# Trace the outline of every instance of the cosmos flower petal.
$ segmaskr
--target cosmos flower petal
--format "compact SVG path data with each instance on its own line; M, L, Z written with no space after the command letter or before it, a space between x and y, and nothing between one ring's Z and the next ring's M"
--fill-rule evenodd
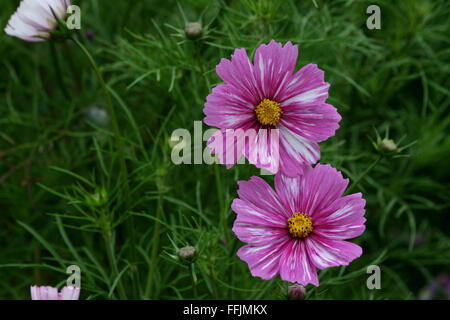
M239 258L247 263L252 275L260 277L263 279L268 280L272 279L280 272L280 258L284 251L284 248L289 241L289 236L285 235L284 237L281 237L276 241L259 246L257 245L247 245L240 248L237 253Z
M307 212L310 216L314 217L321 214L321 211L331 206L333 202L341 197L345 190L348 184L348 179L344 179L341 173L329 165L318 164L314 168L308 175L305 175L304 183L305 183L302 201L302 212Z
M254 69L257 82L260 89L264 97L272 99L277 101L280 97L280 93L283 92L284 88L291 79L296 63L298 55L298 47L290 42L287 42L284 47L279 43L273 40L267 45L263 44L258 47L255 53L254 64Z
M266 226L258 226L252 223L244 223L236 221L235 222L232 230L236 235L240 241L247 243L253 246L259 246L268 244L273 243L279 239L289 235L286 229L270 227Z
M365 209L364 209L366 201L362 197L362 193L356 193L354 194L348 195L337 200L331 205L327 208L323 210L315 215L315 221L316 225L325 224L346 224L351 223L362 218L365 213Z
M284 216L286 220L290 215L286 212L278 196L268 184L264 180L259 177L254 176L248 181L238 181L239 188L237 192L241 200L245 201L253 205L258 208L260 208L273 216Z
M316 64L308 64L302 68L294 75L286 88L283 92L282 97L279 101L284 107L294 104L301 105L319 105L325 102L328 97L329 82L324 82L324 72L318 68Z
M298 283L304 286L311 283L317 287L319 284L317 272L314 265L310 260L303 240L297 240L297 239L289 242L284 250L283 254L280 259L280 276L282 280L288 281L294 283Z
M79 298L80 292L80 288L76 288L71 286L64 286L66 287L62 288L60 295L60 299L63 300L78 300Z
M207 101L205 104L204 112L207 116L203 119L207 125L226 129L247 127L255 122L254 107L251 103L240 98L236 92L236 90L233 86L221 84L212 89L212 93L207 97Z
M313 233L324 238L336 240L342 240L349 239L357 237L363 233L365 229L365 225L364 224L366 220L364 217L360 217L351 222L344 224L321 224L314 227Z
M279 130L268 128L269 129L263 128L258 130L254 138L250 140L248 144L248 148L245 148L245 155L250 163L254 164L258 168L263 168L273 173L277 173L279 168L280 154L279 149L280 145L279 141L280 139Z
M62 288L61 292L58 292L58 289L53 287L47 286L31 286L30 288L32 300L78 300L80 293L80 288L66 287Z
M257 86L253 71L253 67L248 57L245 49L236 49L232 56L232 60L225 59L221 59L221 61L216 67L216 72L223 81L239 89L238 94L239 98L245 101L251 102L254 106L261 101L263 97Z
M302 164L305 163L312 164L317 162L320 157L320 150L318 144L299 135L287 128L281 124L278 125L280 133L280 168L282 173L289 176L295 176L303 173Z
M16 11L9 20L7 25L4 30L6 34L31 42L36 42L45 41L45 38L49 38L51 36L46 32L57 28L58 24L55 19L53 13L59 18L64 19L67 15L67 8L70 4L70 0L66 1L58 0L22 0Z
M237 213L237 216L232 230L238 237L242 241L254 245L260 245L274 242L281 237L287 236L286 223L286 218L281 215L275 215L255 206L248 202L235 198L231 206L233 211Z
M56 288L51 287L47 287L47 300L58 300L58 289Z
M253 203L239 199L234 199L231 207L233 211L237 213L235 223L244 224L252 224L259 227L260 226L272 228L286 228L286 216L281 214L276 214L269 212L262 208L254 205Z
M324 103L320 104L315 104L307 105L293 104L283 108L283 119L279 122L297 134L311 141L320 142L325 140L335 135L335 131L339 128L339 124L341 117L334 106Z
M244 152L244 148L237 148L237 146L234 139L236 138L238 142L245 143L245 131L241 129L235 130L227 129L225 130L217 130L210 138L207 142L207 146L211 149L211 154L217 154L218 159L220 164L225 164L228 169L232 167L242 156Z
M302 181L301 176L299 175L292 177L287 176L281 173L276 175L274 180L276 193L279 195L281 201L288 212L293 213L299 212L301 207Z
M305 239L306 248L310 259L315 266L320 269L342 265L347 265L355 259L361 256L362 250L360 246L350 242L339 240L330 240L314 235L312 235Z

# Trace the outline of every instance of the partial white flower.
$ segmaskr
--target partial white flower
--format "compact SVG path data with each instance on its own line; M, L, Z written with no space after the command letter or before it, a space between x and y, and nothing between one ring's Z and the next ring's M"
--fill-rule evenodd
M60 19L64 20L67 16L67 7L71 5L71 0L22 0L17 10L11 17L7 25L4 30L6 34L31 42L37 42L44 41L50 37L49 31L55 30L57 28L58 24L52 12Z

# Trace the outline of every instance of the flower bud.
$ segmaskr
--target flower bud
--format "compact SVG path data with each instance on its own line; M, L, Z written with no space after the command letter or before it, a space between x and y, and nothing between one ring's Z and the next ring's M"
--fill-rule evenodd
M201 24L197 22L192 22L194 23L189 23L185 26L184 30L187 37L188 38L192 40L199 38L202 34L203 33L203 29L202 24Z
M288 287L288 291L287 295L289 300L304 300L306 296L306 288L301 285L295 284Z
M185 246L187 247L183 247L178 250L178 256L183 259L185 260L189 260L193 258L196 254L196 251L194 247L190 246Z
M91 106L86 112L86 116L87 120L92 122L98 126L103 127L107 127L110 121L109 115L106 109L103 108L96 105Z
M85 31L85 35L88 40L93 40L95 36L95 34L93 30L92 29L88 29Z
M397 151L397 146L393 140L391 139L383 139L380 144L381 149L386 152L393 153Z
M85 196L86 202L89 206L96 207L101 206L107 203L108 199L108 195L105 189L103 188L99 188L96 193L87 195Z

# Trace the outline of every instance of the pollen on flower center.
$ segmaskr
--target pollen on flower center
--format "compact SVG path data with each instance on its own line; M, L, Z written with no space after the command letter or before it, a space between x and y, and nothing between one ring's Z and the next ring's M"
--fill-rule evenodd
M266 98L255 108L255 112L258 120L262 125L268 125L275 126L279 122L282 111L280 107L280 103L274 101Z
M289 233L294 237L300 238L304 238L308 236L313 229L312 224L311 218L308 215L304 213L296 213L292 215L292 217L288 219L289 229Z

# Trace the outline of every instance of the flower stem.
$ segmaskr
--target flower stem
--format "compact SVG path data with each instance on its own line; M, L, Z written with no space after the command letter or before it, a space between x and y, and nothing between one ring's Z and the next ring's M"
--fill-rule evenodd
M109 116L110 116L116 141L116 145L118 153L121 171L121 178L123 180L126 192L129 190L128 181L128 174L126 165L121 137L117 119L116 115L109 92L106 86L105 82L97 65L94 60L90 54L81 42L74 38L72 40L79 46L88 59L96 74L102 88L105 98L108 110ZM128 195L128 192L125 193Z
M226 232L227 228L225 216L224 205L224 203L222 195L222 186L220 176L219 165L215 164L214 166L217 192L219 204L220 214L221 223L225 224L224 225L224 232ZM208 80L206 76L205 71L200 53L200 45L196 46L194 50L195 50L194 54L196 59L199 66L200 72L204 81L206 89L208 90L209 89L209 85Z
M349 194L351 190L355 188L362 180L378 163L382 158L382 155L379 155L373 163L358 177L356 181L352 183L352 185L348 188L344 194L345 195Z
M110 231L104 231L103 234L107 254L110 265L113 271L114 276L117 278L119 275L119 273L117 265L113 251L111 240ZM117 285L117 287L120 299L124 300L128 299L127 298L124 288L122 284L121 279L119 279Z
M75 78L75 87L78 93L82 91L82 83L81 78L80 71L77 67L74 60L71 49L66 41L64 44L65 52L68 61L73 74Z
M62 75L61 67L58 54L57 53L55 43L54 41L49 41L51 54L53 60L57 75L59 85L64 96L67 100L70 97L68 93L67 88L65 87Z
M217 194L219 202L220 215L220 219L223 224L224 224L224 231L228 230L227 229L225 223L226 223L223 198L222 195L222 185L220 175L219 166L218 164L214 164L214 168L216 181Z
M147 299L150 299L152 294L153 282L154 273L156 268L156 260L159 247L160 222L159 221L162 215L163 207L163 200L162 191L159 187L159 196L158 201L157 214L155 222L154 229L152 244L152 250L151 254L149 270L147 278L146 288L144 297Z
M198 294L196 284L194 273L194 263L190 263L189 270L190 268L190 274L192 285L194 297L194 299L198 300Z
M112 123L120 165L120 176L119 181L123 182L125 202L128 209L129 199L129 192L128 173L124 153L124 148L116 115L109 92L102 75L96 63L91 55L82 43L75 38L72 38L75 44L81 49L88 59L98 78L104 94L110 118ZM131 245L130 246L132 260L135 261L136 254L134 228L134 220L132 216L127 219L127 228L130 238ZM133 271L133 286L137 289L137 271Z

